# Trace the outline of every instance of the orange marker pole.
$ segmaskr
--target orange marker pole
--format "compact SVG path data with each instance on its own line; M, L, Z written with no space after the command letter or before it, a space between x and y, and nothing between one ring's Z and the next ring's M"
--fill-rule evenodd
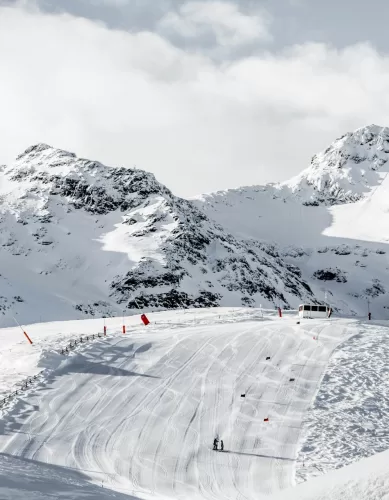
M14 316L12 316L15 322L19 327L22 331L25 336L30 344L31 346L33 343L29 336L28 335L23 329Z
M27 339L32 346L33 343L32 341L26 332L24 330L23 332L24 334Z

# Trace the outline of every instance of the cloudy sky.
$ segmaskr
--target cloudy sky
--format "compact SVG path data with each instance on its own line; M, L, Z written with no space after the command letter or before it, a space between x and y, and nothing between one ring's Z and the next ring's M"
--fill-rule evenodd
M0 0L0 163L8 163L29 145L44 142L114 166L135 166L152 172L178 195L189 196L225 188L283 180L308 167L311 157L345 132L372 123L389 126L389 44L386 25L389 14L389 4L380 0L229 0Z

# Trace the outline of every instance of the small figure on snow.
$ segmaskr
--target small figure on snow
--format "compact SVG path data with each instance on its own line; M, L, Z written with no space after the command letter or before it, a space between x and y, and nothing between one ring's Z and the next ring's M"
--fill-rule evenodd
M224 445L223 440L220 441L221 448L220 448L222 452L224 449Z
M219 439L215 438L213 444L213 450L218 450L218 440Z

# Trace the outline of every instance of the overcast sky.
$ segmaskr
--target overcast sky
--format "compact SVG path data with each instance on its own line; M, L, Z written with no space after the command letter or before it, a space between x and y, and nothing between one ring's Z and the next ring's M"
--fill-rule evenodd
M189 196L220 189L287 179L308 166L312 156L345 132L372 123L389 126L389 40L387 36L388 2L352 0L229 0L54 0L18 1L0 0L0 163L8 163L29 145L43 142L113 166L135 166L150 171L178 195Z

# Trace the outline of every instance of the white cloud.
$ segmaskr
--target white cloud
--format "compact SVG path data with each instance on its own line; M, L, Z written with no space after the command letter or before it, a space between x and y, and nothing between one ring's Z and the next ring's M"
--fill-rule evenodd
M224 47L234 46L239 46L263 40L270 40L269 25L270 20L268 15L264 12L259 13L245 14L240 11L237 4L224 1L190 1L182 5L177 12L171 12L165 15L161 20L159 24L159 29L165 33L173 32L187 38L201 38L206 37L210 33L214 35L216 43Z
M116 7L119 6L124 6L128 4L128 0L89 0L92 4L97 5L104 5Z
M12 8L0 7L0 163L8 162L27 146L37 142L45 142L112 165L134 165L154 172L158 179L183 196L211 190L286 178L307 166L311 156L345 131L373 122L389 126L389 60L367 45L358 45L339 51L322 45L310 44L292 48L280 54L266 54L219 65L206 57L179 50L158 35L146 32L134 34L110 30L101 25L67 15L53 16Z

